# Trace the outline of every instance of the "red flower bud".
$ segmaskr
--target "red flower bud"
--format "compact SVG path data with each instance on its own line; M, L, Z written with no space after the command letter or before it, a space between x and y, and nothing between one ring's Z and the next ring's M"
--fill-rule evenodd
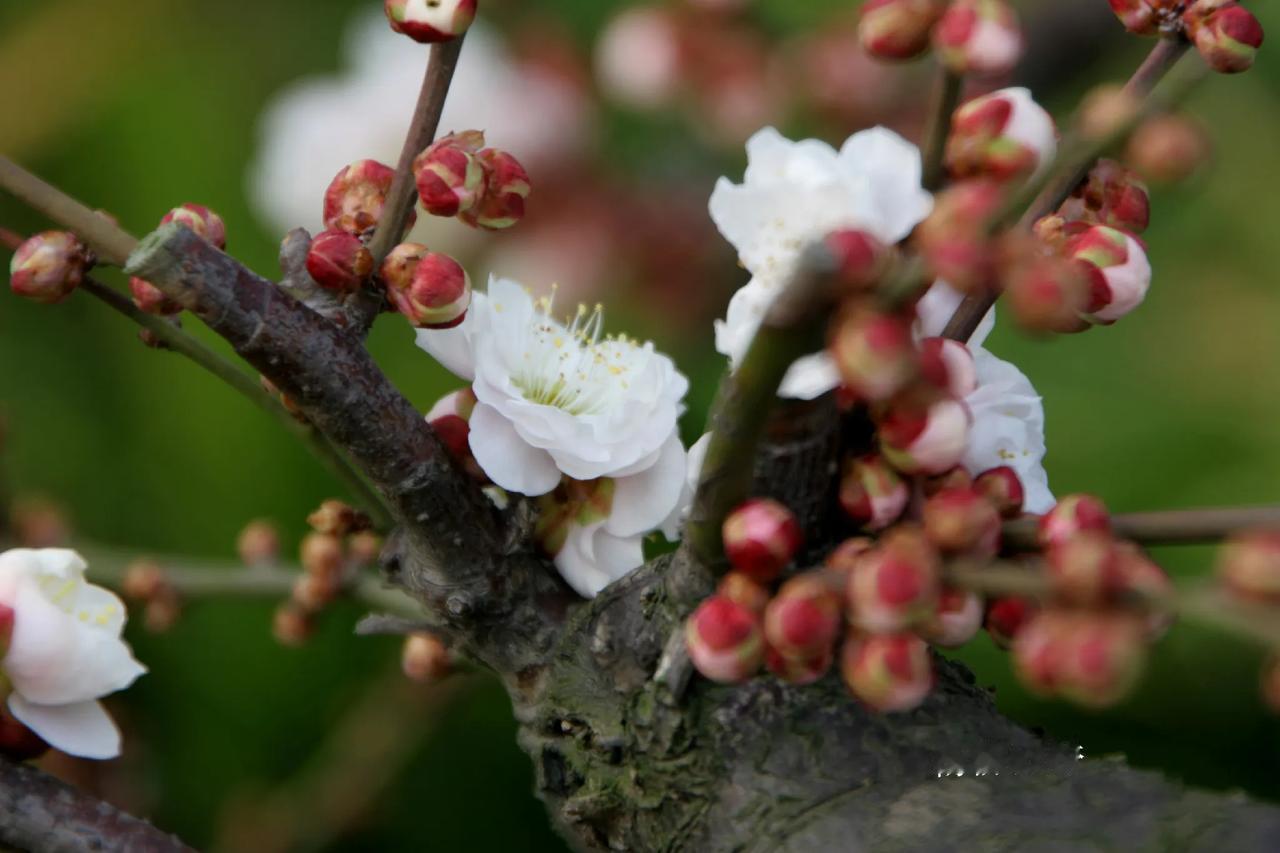
M1049 581L1056 596L1064 602L1079 605L1098 605L1113 598L1123 587L1123 557L1109 533L1095 531L1083 531L1048 548L1046 554Z
M421 683L434 683L449 674L451 667L451 657L447 646L435 635L425 632L414 632L407 636L402 648L401 665L402 671L408 679Z
M921 373L928 382L951 396L962 399L973 393L977 386L976 367L972 353L965 344L946 338L935 337L923 339L920 343Z
M981 473L974 481L974 487L995 506L1000 515L1005 518L1015 518L1021 513L1025 496L1024 488L1016 472L1010 466L1000 466Z
M963 292L985 291L991 286L995 273L993 246L985 231L985 223L1001 208L1003 193L999 184L989 180L970 180L957 183L937 194L932 212L916 230L914 239L935 275Z
M1069 258L1084 264L1090 275L1091 287L1087 317L1091 322L1109 324L1135 309L1144 299L1151 282L1151 266L1141 245L1136 239L1119 230L1102 225L1095 225L1068 240L1062 252Z
M834 660L834 652L831 647L811 659L795 659L783 656L774 649L767 647L764 662L766 669L780 679L792 685L801 686L811 684L819 680L829 671Z
M842 648L841 669L845 683L856 698L874 710L885 712L908 711L920 705L932 689L935 679L928 646L922 639L911 634L849 635Z
M728 573L722 577L717 587L716 595L726 598L758 614L763 614L770 600L770 592L766 587L748 575L736 571Z
M469 444L470 430L469 421L477 401L474 392L469 386L442 397L426 415L426 419L440 441L471 477L480 482L488 484L489 480L475 459Z
M40 736L12 716L5 703L0 703L0 754L14 761L28 761L44 755L50 747Z
M966 449L971 419L969 411L963 402L952 398L943 398L926 405L913 401L899 401L890 408L880 420L878 427L881 452L892 466L905 474L942 474L958 464Z
M1058 210L1067 222L1077 221L1105 225L1139 235L1148 227L1150 216L1150 205L1147 187L1132 173L1114 160L1101 159Z
M461 265L447 255L429 252L421 253L417 244L404 244L390 254L382 269L383 278L387 286L388 299L417 328L452 328L464 320L471 301L471 285L469 277ZM411 265L413 272L405 285L404 271Z
M451 217L470 210L484 194L486 186L486 170L477 155L484 144L484 135L480 130L446 135L423 150L415 159L412 167L421 203L428 213L438 216Z
M831 652L841 625L841 597L821 571L797 576L785 582L766 608L764 614L764 634L769 647L782 656L792 660L813 660Z
M957 465L951 469L940 474L926 477L919 481L921 492L925 498L930 498L939 493L951 489L965 489L973 487L973 477L961 466Z
M852 520L863 528L873 531L883 529L897 520L906 508L910 495L909 487L902 479L880 456L874 454L847 460L840 483L839 498L842 507Z
M1185 116L1167 114L1152 118L1142 124L1133 134L1126 149L1126 159L1132 167L1150 181L1167 184L1185 180L1197 171L1209 157L1211 147L1206 134L1200 125Z
M953 73L995 76L1006 74L1012 70L1022 55L1023 39L1017 16L1013 8L1003 0L955 0L948 8L933 32L933 44L941 60Z
M395 173L391 167L370 159L365 159L344 167L331 182L324 195L323 218L325 229L342 230L359 236L376 227L382 216L385 204ZM416 219L416 211L411 211L405 227L406 234Z
M968 643L983 625L984 605L982 597L971 591L944 587L940 594L934 613L919 629L920 635L932 644L947 648L958 648Z
M1280 532L1269 530L1256 530L1233 535L1220 547L1216 563L1216 569L1220 580L1231 593L1243 599L1280 604Z
M371 522L368 516L343 501L335 499L329 499L322 502L318 508L307 516L307 523L314 531L339 537L345 537L351 534L371 527Z
M1134 543L1118 540L1116 547L1120 560L1122 589L1155 596L1165 596L1172 592L1173 584L1168 574ZM1153 641L1161 637L1171 626L1174 620L1173 614L1166 610L1158 608L1147 608L1145 621L1148 640Z
M80 283L89 267L89 257L86 249L72 233L60 231L46 231L30 238L21 244L13 256L10 263L11 289L15 294L39 303L53 304L66 299Z
M169 297L162 291L152 284L138 277L131 277L129 284L133 302L141 311L151 314L165 316L179 313L183 310L181 305Z
M1138 682L1146 657L1144 625L1130 614L1116 612L1082 613L1048 610L1041 613L1019 636L1014 649L1016 671L1030 687L1055 693L1084 706L1094 708L1109 707L1124 699Z
M992 599L988 602L984 622L984 626L994 643L1001 648L1009 648L1027 622L1037 611L1036 606L1027 599L1011 596Z
M226 249L226 227L221 217L203 205L186 203L169 211L160 221L161 225L175 222L187 228L217 248Z
M887 399L906 386L916 375L919 358L912 336L909 322L901 316L866 310L856 310L845 313L836 323L832 333L829 348L845 384L862 399L873 402Z
M1011 87L971 100L955 111L946 148L946 164L953 177L960 178L981 176L1003 181L1026 177L1051 161L1056 151L1056 128L1050 115L1032 99L1029 90Z
M311 243L306 260L307 271L320 286L341 293L350 293L359 289L372 273L374 260L368 250L356 236L341 230L328 230L318 235Z
M1038 536L1041 546L1046 549L1065 542L1083 532L1092 531L1111 534L1110 514L1101 500L1093 496L1085 494L1074 494L1060 499L1052 510L1039 520Z
M725 554L734 569L761 583L767 583L775 579L792 560L802 544L802 532L798 521L793 513L779 502L768 498L756 498L743 503L725 519L722 531Z
M928 49L931 29L945 11L945 0L868 0L861 7L858 28L858 36L863 49L872 56L884 60L912 59Z
M476 15L477 0L384 0L384 11L393 30L421 43L434 43L452 40L466 32Z
M1088 328L1081 316L1094 299L1095 281L1087 267L1059 257L1040 256L1023 258L1014 264L1006 279L1006 301L1017 322L1027 331L1068 333Z
M993 558L1000 547L1001 518L993 504L974 488L954 488L941 491L927 500L923 508L923 522L925 534L934 545L944 552Z
M878 283L887 268L892 253L878 238L866 231L857 229L844 229L828 234L825 240L826 246L835 258L837 267L837 277L842 288L849 293L864 291Z
M1167 4L1168 0L1109 0L1112 9L1123 24L1130 32L1140 35L1155 35L1162 20L1160 16L1161 7Z
M1184 14L1189 36L1208 65L1220 73L1237 73L1249 70L1264 39L1263 28L1255 16L1236 2L1225 2L1221 0L1197 0Z
M236 545L237 553L245 566L271 565L277 562L280 554L280 542L278 532L274 524L265 520L256 520L248 523L238 535Z
M483 149L475 155L485 174L484 191L472 207L460 211L459 218L469 225L490 230L501 230L515 225L523 218L525 211L525 200L531 192L530 178L522 165L511 154L495 149Z
M824 566L829 569L845 576L847 582L848 576L857 566L860 562L875 546L875 541L868 537L855 537L844 540L839 546L830 552L824 561Z
M315 615L304 610L291 600L277 607L273 617L272 632L277 641L288 647L301 647L315 631Z
M705 600L689 618L686 624L686 645L691 660L702 676L719 683L737 683L748 679L759 670L764 654L764 644L758 616L747 608L721 596L714 596Z
M323 577L337 577L342 574L346 559L342 539L337 535L312 531L305 536L299 546L299 557L303 570L308 574Z
M881 539L878 545L861 560L849 577L847 591L850 622L865 631L884 633L909 629L925 621L933 614L939 592L940 564L938 554L918 529L911 527L899 527L892 530Z

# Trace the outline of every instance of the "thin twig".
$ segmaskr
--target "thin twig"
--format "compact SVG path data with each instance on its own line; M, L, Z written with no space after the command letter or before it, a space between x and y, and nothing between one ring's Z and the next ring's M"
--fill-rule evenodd
M1246 507L1190 509L1119 514L1112 516L1112 526L1117 536L1146 545L1204 544L1220 541L1235 533L1257 528L1280 529L1280 505ZM1039 547L1037 539L1037 518L1022 518L1004 524L1003 541L1007 547L1020 550L1035 550Z
M952 116L959 102L963 86L963 76L950 71L945 65L940 65L938 78L922 147L922 186L932 192L940 188L945 177L944 164L945 149L951 126Z
M43 214L51 220L73 231L93 249L99 261L121 267L137 243L136 239L104 216L25 170L9 159L0 155L0 186L33 209Z

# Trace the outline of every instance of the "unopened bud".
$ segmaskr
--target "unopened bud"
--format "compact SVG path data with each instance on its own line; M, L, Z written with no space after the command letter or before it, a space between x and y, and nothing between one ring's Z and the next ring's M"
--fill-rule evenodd
M1123 558L1114 541L1108 533L1097 531L1082 531L1048 548L1046 553L1048 579L1056 597L1066 603L1085 606L1101 604L1114 597L1123 587Z
M275 639L283 645L290 647L300 647L311 637L315 629L314 616L300 608L292 602L286 602L278 607L274 614L272 628Z
M926 642L913 634L892 634L850 635L844 643L841 658L841 670L844 681L854 696L872 709L883 712L898 712L910 710L921 704L932 689L935 679L929 651Z
M459 218L469 225L490 230L500 230L515 226L525 215L525 201L531 191L531 182L526 170L515 157L504 151L488 148L479 151L476 158L485 172L484 190L473 206L460 212Z
M783 584L764 612L764 634L769 647L782 656L794 660L815 660L831 653L841 624L841 595L822 572L811 572L792 578Z
M957 465L965 452L971 423L971 415L965 404L958 399L944 398L925 405L914 402L901 402L894 405L880 420L878 427L881 452L891 465L905 474L942 474Z
M325 193L323 207L323 223L327 230L341 230L358 236L376 227L381 219L395 173L392 168L375 160L365 159L344 167L332 180ZM406 233L416 220L416 211L411 211L405 227Z
M1129 32L1140 35L1154 35L1168 16L1162 14L1166 6L1172 5L1172 0L1109 0L1112 9Z
M139 277L131 277L129 284L132 300L137 308L146 313L161 316L166 316L181 313L183 307L154 285Z
M1203 128L1188 117L1174 114L1165 114L1149 119L1136 129L1126 148L1126 161L1149 181L1165 184L1180 182L1194 174L1209 158L1211 146Z
M770 591L763 585L744 573L733 571L723 576L716 589L716 595L726 598L743 607L755 613L763 614L770 600Z
M1223 73L1241 73L1251 67L1264 38L1263 26L1254 15L1238 3L1225 0L1196 0L1184 14L1188 29L1188 35L1207 64L1216 71Z
M908 384L915 376L918 369L919 357L912 336L909 322L901 316L868 310L855 310L846 313L836 322L829 347L845 385L863 400L874 402L888 399Z
M875 547L875 540L868 537L853 537L843 541L827 555L824 561L824 566L828 569L845 576L847 582L848 575L855 570L859 563Z
M977 387L976 366L973 355L966 345L948 338L934 337L920 341L921 372L924 378L937 388L954 397L962 399L974 392Z
M987 606L984 621L984 626L993 641L998 647L1008 649L1032 615L1037 612L1036 606L1027 599L1013 596L1007 596L990 600Z
M344 537L351 533L370 528L370 520L366 515L340 500L330 499L325 501L307 517L308 525L316 532L340 537Z
M974 488L954 488L939 492L925 502L922 515L925 534L932 543L944 552L959 555L971 555L986 558L994 557L1000 545L1001 519L994 505Z
M926 621L933 614L939 592L940 564L938 554L918 529L904 526L892 530L881 539L877 546L862 559L849 577L847 591L850 623L865 631L884 633L910 629Z
M802 542L802 532L798 520L788 508L773 499L757 498L743 503L725 519L722 530L724 553L734 569L761 583L767 583L775 579L797 554Z
M765 668L781 680L789 684L800 686L811 684L821 679L830 669L834 661L834 650L830 647L820 654L808 659L798 659L785 656L770 647L766 647L764 662Z
M1000 466L981 473L974 481L974 488L994 505L1003 518L1013 518L1021 514L1025 498L1025 490L1016 472L1009 466Z
M236 548L240 559L246 566L269 565L279 561L280 543L278 530L272 522L260 519L249 522L241 531L237 537Z
M722 596L713 596L703 602L689 618L686 624L686 645L691 660L702 676L719 683L737 683L748 679L759 670L764 654L764 644L759 617L749 609Z
M1146 642L1141 621L1126 613L1107 612L1103 613L1082 613L1072 619L1073 623L1062 642L1057 692L1064 697L1085 707L1104 708L1117 704L1130 694L1141 676L1146 658Z
M1055 125L1049 114L1033 100L1026 88L1008 88L969 101L955 112L946 149L947 168L954 177L988 177L1002 181L1024 177L1038 171L1053 159L1057 146Z
M989 291L995 272L995 260L992 243L986 232L986 224L1002 205L1003 193L1000 184L992 180L976 179L956 183L937 195L931 213L916 230L914 239L934 274L962 292L969 293Z
M357 566L372 566L379 560L383 545L383 540L381 536L371 530L366 530L354 534L349 537L347 544L348 556L352 563Z
M824 242L836 261L836 276L843 291L850 293L865 291L880 281L892 256L890 250L876 237L865 230L855 229L843 229L828 234Z
M944 587L939 596L937 605L933 614L918 630L922 638L935 645L947 648L960 648L974 638L983 625L984 603L980 595L971 591Z
M89 266L87 250L72 233L61 231L47 231L29 238L18 247L10 262L10 284L12 293L42 304L55 304L67 298L81 282Z
M1280 532L1269 530L1255 530L1233 535L1220 547L1216 562L1216 568L1219 579L1231 593L1243 599L1280 604Z
M1121 582L1124 590L1159 600L1166 599L1173 591L1173 584L1167 572L1157 564L1136 544L1118 540L1116 547L1121 563ZM1171 610L1157 604L1144 607L1147 639L1153 641L1163 636L1175 621Z
M1090 279L1090 299L1085 316L1093 323L1110 324L1135 309L1144 299L1151 282L1152 270L1142 245L1135 239L1122 231L1102 225L1096 225L1068 240L1063 251L1067 257L1084 265Z
M922 53L929 47L931 31L945 10L945 0L868 0L861 7L858 28L859 42L868 54L881 60L902 60L914 58Z
M149 601L163 596L171 588L167 573L158 563L150 560L136 560L127 567L121 586L121 591L125 597L142 602Z
M477 156L484 143L484 136L482 131L466 131L445 136L430 145L415 158L412 167L421 203L428 213L438 216L451 217L470 210L486 190L486 170Z
M399 287L391 277L386 277L389 299L399 312L415 327L439 329L456 327L464 320L471 301L471 282L464 268L454 259L444 254L429 252L418 258L407 286Z
M384 11L393 30L421 43L437 43L451 40L465 33L475 18L478 0L384 0Z
M449 674L451 667L451 657L446 645L435 635L425 632L415 632L406 636L401 655L401 665L404 675L411 680L420 683L430 683L438 681Z
M1067 222L1081 221L1086 223L1107 225L1135 234L1145 232L1150 220L1150 205L1148 189L1135 174L1114 160L1101 158L1058 211Z
M922 478L919 482L924 498L930 498L939 493L951 489L967 489L973 487L973 478L963 466L958 465L940 474Z
M309 613L315 613L323 609L335 599L339 591L339 584L336 575L323 575L304 572L295 578L291 593L291 600L302 610Z
M322 577L336 577L341 574L345 561L345 554L341 539L335 535L317 532L310 532L303 538L299 551L301 565L307 573Z
M1040 519L1038 529L1038 538L1042 547L1046 549L1065 542L1084 532L1090 531L1111 534L1111 516L1102 500L1086 494L1073 494L1060 499L1052 510Z
M1088 308L1093 298L1094 279L1086 267L1061 257L1044 255L1022 258L1012 266L1006 278L1006 302L1019 325L1029 332L1048 333L1067 333L1079 331L1089 326L1081 316Z
M162 217L160 224L164 225L173 222L187 228L219 249L225 249L227 241L226 227L221 217L205 206L193 203L187 203L172 209Z
M147 602L143 612L143 622L148 632L155 634L163 634L173 629L181 617L182 611L181 600L175 591L168 594L162 595Z
M311 277L322 287L340 293L350 293L359 289L373 271L373 257L358 237L345 231L333 229L322 232L311 243L306 260L306 268Z
M839 500L844 510L853 521L865 529L873 531L884 529L896 521L904 511L910 498L910 490L907 484L883 458L875 454L851 459L845 465L839 488Z
M1023 50L1023 39L1016 12L1005 0L954 0L933 31L933 45L944 65L955 74L997 76L1009 73L1021 57Z

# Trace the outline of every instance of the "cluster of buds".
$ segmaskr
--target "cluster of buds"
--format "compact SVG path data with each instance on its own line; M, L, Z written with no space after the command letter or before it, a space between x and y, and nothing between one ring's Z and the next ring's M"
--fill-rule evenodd
M384 11L393 30L421 43L438 43L452 40L464 34L470 26L475 17L477 9L477 0L384 0Z
M75 290L92 264L91 254L73 233L61 231L47 231L29 238L18 247L10 262L10 283L12 292L21 297L45 304L53 304L63 301Z
M1001 76L1011 71L1022 55L1024 46L1021 28L1012 6L1004 0L869 0L862 5L858 29L859 42L868 54L878 59L890 61L910 59L920 56L932 45L944 65L954 73L987 76Z
M1235 0L1118 0L1110 0L1111 7L1128 30L1139 35L1186 36L1195 46L1210 67L1222 73L1240 73L1251 67L1264 38L1263 28L1255 16Z
M149 631L156 633L165 633L175 625L181 614L182 604L180 595L165 569L156 562L144 559L135 561L127 567L122 581L121 590L125 597L144 605L144 624Z
M160 225L175 223L192 231L218 249L225 249L227 236L226 227L221 217L203 205L186 203L171 210L162 217ZM171 315L181 312L182 307L152 284L138 277L131 277L129 285L134 303L142 311L158 315Z
M458 218L472 227L499 230L511 227L523 219L526 199L531 191L530 177L519 161L507 152L486 147L483 131L471 130L445 136L428 146L414 159L413 170L420 200L425 210L432 215Z

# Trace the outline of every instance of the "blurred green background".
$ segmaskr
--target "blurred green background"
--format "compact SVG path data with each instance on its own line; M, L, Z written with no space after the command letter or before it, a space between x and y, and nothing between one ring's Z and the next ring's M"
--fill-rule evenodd
M532 771L514 744L514 724L501 689L484 681L434 699L397 681L397 642L350 636L359 609L338 606L306 648L284 650L269 635L273 602L193 604L170 634L150 636L135 625L129 636L152 673L110 704L126 727L126 756L111 766L60 768L202 848L562 850L532 792ZM988 346L1024 369L1046 400L1050 483L1058 494L1089 489L1118 511L1274 501L1280 492L1280 287L1280 172L1273 167L1280 127L1280 62L1266 48L1252 73L1208 81L1190 105L1211 130L1219 155L1213 168L1187 185L1156 193L1148 240L1157 278L1144 307L1116 327L1042 343L1000 326ZM339 70L342 31L376 0L227 0L216 4L160 0L3 0L0 17L0 150L142 234L171 206L189 199L210 205L226 219L234 253L262 274L272 275L279 233L262 222L245 197L245 174L258 146L257 117L281 87L302 77ZM0 297L0 403L8 426L3 465L13 493L53 498L67 510L79 540L138 551L230 557L236 532L250 517L276 518L295 544L307 511L339 489L278 426L214 380L179 359L141 346L129 324L84 295L47 309L6 294ZM1031 699L1014 684L1004 657L982 639L963 652L1007 712L1095 755L1114 753L1193 783L1280 799L1280 723L1264 714L1255 688L1259 651L1195 628L1181 625L1160 645L1139 696L1115 711L1096 715ZM742 277L703 220L696 246L682 248L701 278L698 293L675 292L665 276L619 265L601 282L611 329L654 338L695 381L684 433L697 436L721 363L713 351L709 323ZM653 180L704 201L717 174L741 176L741 141L706 136L685 109L648 114L600 103L588 172L613 193ZM525 44L544 33L588 72L593 38L623 4L609 0L486 1L481 15ZM1111 26L1052 67L1031 69L1046 103L1062 118L1088 84L1125 75L1148 47ZM380 698L408 709L383 721L403 756L379 783L332 768L336 726L355 726ZM758 0L733 21L770 50L847 15L852 4L820 0ZM370 345L395 382L424 409L455 383L415 348L405 326L391 318L377 326ZM327 779L333 796L373 792L370 803L340 827L299 836L265 824L245 842L246 811L327 815L324 805L291 796L313 778ZM783 127L839 140L851 128L815 110L783 110ZM1187 578L1208 572L1212 551L1196 548L1157 554L1172 572ZM0 197L0 225L27 232L47 226L6 197ZM555 208L562 181L535 187L534 204ZM1260 4L1263 25L1280 33L1280 9ZM1029 19L1066 4L1028 3ZM192 332L218 345L190 320Z

